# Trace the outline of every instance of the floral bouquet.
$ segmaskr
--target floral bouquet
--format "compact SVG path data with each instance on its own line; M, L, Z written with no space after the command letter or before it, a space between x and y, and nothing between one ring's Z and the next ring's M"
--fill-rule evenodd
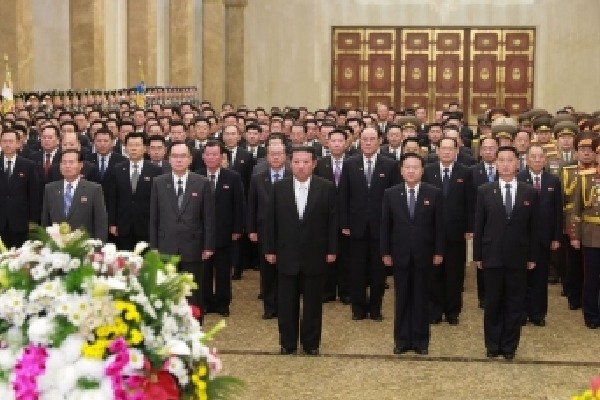
M590 382L590 388L586 390L581 394L572 396L570 400L600 400L600 376L592 378Z
M161 400L224 399L239 393L243 383L233 377L217 376L222 366L220 359L206 344L225 325L223 321L205 334L185 296L195 287L192 275L176 272L177 257L165 258L155 251L147 251L147 244L141 242L133 252L117 250L114 245L90 239L81 230L72 231L67 224L60 224L45 229L39 228L34 239L27 242L20 248L7 250L0 242L0 400L105 400Z

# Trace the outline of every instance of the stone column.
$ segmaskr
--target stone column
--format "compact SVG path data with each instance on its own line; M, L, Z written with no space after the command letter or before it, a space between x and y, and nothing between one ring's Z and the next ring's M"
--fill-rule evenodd
M190 1L170 0L169 5L169 80L171 85L176 86L191 86L193 78L193 55L194 45L193 41L194 35L194 2Z
M228 102L238 105L244 103L244 11L247 4L247 0L224 0L225 8L225 20L226 34L225 38L226 44L225 48L226 66L225 95Z
M202 12L203 22L202 27L203 31L202 40L203 44L202 57L203 68L202 81L203 85L201 99L210 101L217 110L220 109L221 104L226 100L225 95L225 7L222 0L203 0L203 8Z
M71 50L71 87L79 89L90 88L105 89L105 53L104 40L105 36L104 5L104 0L70 0L70 28Z
M156 22L156 0L128 0L127 5L127 82L130 87L137 85L140 80L140 62L141 60L145 84L151 86L156 84L156 61L157 45Z
M2 22L0 25L0 57L1 66L0 81L2 85L5 80L5 64L3 56L7 57L14 92L23 91L32 89L34 84L33 79L33 36L32 11L31 0L2 0L0 3L0 15L2 15Z

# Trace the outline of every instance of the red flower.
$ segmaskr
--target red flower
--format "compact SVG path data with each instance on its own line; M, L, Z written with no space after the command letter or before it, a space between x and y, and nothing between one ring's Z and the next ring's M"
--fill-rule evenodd
M200 319L202 316L202 311L199 307L190 304L191 312L192 310L192 315L194 319Z
M144 391L144 398L155 400L179 400L179 389L175 379L169 372L163 370L151 373L145 384Z

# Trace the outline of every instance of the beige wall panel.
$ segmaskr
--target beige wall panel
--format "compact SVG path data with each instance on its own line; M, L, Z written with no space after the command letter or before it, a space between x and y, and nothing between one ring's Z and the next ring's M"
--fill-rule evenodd
M105 87L105 70L104 21L105 17L104 0L70 0L70 7L71 80L71 86L78 89L91 88L101 89Z
M156 0L127 0L127 78L128 86L134 87L140 80L140 72L139 61L142 61L145 82L147 86L152 86L156 84L157 78L157 38L156 31L157 27L156 12Z
M573 0L567 5L563 0L509 0L505 1L483 0L443 1L437 0L250 0L245 10L245 61L244 65L245 101L249 106L304 105L312 109L327 106L330 102L331 80L331 26L363 26L492 27L536 27L534 104L554 110L568 102L578 109L592 110L600 107L594 88L600 87L600 78L596 66L600 61L600 25L595 21L600 13L600 1Z
M0 27L0 61L2 65L1 82L4 82L5 76L4 72L5 68L4 55L8 56L9 66L12 76L13 87L15 91L28 90L32 88L34 84L33 61L33 44L32 11L31 0L2 0L0 3L0 13L2 20Z

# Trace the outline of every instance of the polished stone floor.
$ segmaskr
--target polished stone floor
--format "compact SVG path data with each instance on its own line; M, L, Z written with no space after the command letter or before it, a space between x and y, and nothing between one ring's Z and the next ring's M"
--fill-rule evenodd
M476 307L474 270L468 269L464 298L464 309L458 326L451 326L446 323L432 326L429 356L420 356L410 353L400 356L393 355L393 285L390 277L390 289L384 297L384 322L352 321L349 307L337 302L325 304L321 354L318 358L301 355L280 356L276 320L262 321L262 303L258 299L258 271L245 271L242 281L234 281L234 299L227 327L214 342L222 356L225 366L225 372L242 378L247 384L242 399L346 399L466 399L569 399L571 395L586 388L590 377L600 374L600 331L586 328L580 311L569 311L558 285L550 285L549 313L546 327L525 326L516 357L511 363L503 359L489 360L485 357L482 325L484 312ZM218 315L209 314L204 325L209 327L220 319Z

